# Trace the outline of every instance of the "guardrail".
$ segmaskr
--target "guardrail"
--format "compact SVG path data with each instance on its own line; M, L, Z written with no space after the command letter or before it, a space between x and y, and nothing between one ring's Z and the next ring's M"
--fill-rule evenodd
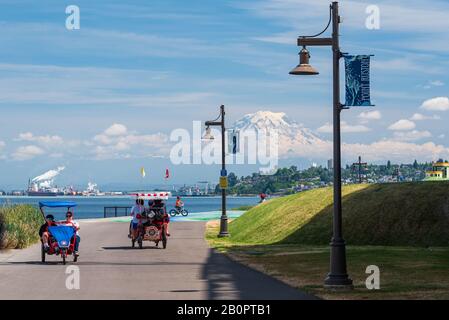
M122 216L128 216L128 212L130 212L132 207L122 206L113 206L109 207L104 207L104 218L107 218L109 213L112 211L112 215L115 217Z

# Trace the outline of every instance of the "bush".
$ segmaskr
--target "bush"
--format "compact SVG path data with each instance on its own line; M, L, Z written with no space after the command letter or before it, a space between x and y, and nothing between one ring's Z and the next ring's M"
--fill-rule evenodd
M43 219L38 209L35 208L29 205L16 205L12 206L8 206L0 207L0 249L19 249L24 248L40 240L38 234L39 228L43 223Z

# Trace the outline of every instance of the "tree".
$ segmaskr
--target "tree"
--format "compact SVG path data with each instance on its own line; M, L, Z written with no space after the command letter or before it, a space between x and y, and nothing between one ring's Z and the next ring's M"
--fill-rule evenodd
M416 158L413 164L413 167L414 169L418 169L419 166L417 161Z
M238 182L238 178L232 171L228 176L228 181L229 187L231 187L235 186Z

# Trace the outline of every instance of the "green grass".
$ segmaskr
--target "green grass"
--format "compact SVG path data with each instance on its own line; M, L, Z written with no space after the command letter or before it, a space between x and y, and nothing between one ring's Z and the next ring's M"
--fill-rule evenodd
M253 208L255 206L251 205L242 205L244 206L240 206L235 208L229 209L232 211L247 211Z
M417 183L386 184L366 185L352 185L343 187L343 227L345 240L351 245L434 246L449 246L449 182ZM332 188L321 188L271 200L252 208L239 218L229 223L229 230L232 235L227 241L231 244L241 244L245 245L260 244L294 244L327 245L331 237L332 223Z
M0 249L17 249L24 248L38 241L39 241L38 231L43 222L43 219L38 209L28 205L15 205L13 206L8 206L0 207Z
M449 299L449 280L447 268L449 264L449 182L424 182L416 183L362 185L352 185L343 187L343 232L347 245L347 256L348 272L354 281L355 290L345 292L331 292L323 289L323 280L329 270L329 244L332 234L332 211L333 199L332 188L317 189L268 201L253 208L229 223L230 238L217 238L218 222L209 222L206 231L206 238L211 246L237 260L301 289L323 298L336 299ZM381 290L367 290L364 284L367 277L365 270L368 265L378 265L381 273Z
M325 299L449 299L449 280L447 268L449 264L449 247L435 247L430 248L416 247L374 246L347 246L347 258L348 272L354 283L354 290L341 292L324 290L323 281L329 270L329 246L292 244L246 245L237 245L230 243L229 239L216 237L219 229L218 222L209 222L206 235L210 244L219 251L242 263L276 278L304 291ZM368 290L365 285L365 281L368 276L365 272L368 265L377 265L380 270L380 290Z

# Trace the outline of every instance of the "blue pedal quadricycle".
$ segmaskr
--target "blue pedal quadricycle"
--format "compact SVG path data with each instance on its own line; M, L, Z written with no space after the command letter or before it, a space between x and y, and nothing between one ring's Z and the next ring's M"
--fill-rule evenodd
M66 260L68 256L73 254L73 261L76 262L79 256L75 252L75 240L76 230L73 226L61 225L56 223L52 226L48 226L48 248L46 251L43 243L41 243L41 261L45 263L46 255L60 255L65 266ZM68 211L72 208L77 206L76 202L66 201L43 201L39 203L39 208L45 220L44 208L66 208Z

